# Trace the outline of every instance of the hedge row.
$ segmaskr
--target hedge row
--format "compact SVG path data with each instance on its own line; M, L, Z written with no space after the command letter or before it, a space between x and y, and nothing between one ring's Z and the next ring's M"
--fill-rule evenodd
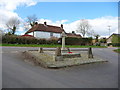
M5 35L7 36L3 36L2 39L2 43L13 44L58 44L57 41L59 40L52 38L54 39L50 38L52 39L37 39L33 37L25 37L19 36L9 35Z
M70 37L66 37L65 40L65 44L68 45L92 45L92 38L80 38ZM59 40L62 42L62 39Z
M120 46L120 43L109 43L108 46L112 45L113 46Z
M3 36L2 39L2 43L13 44L59 44L57 43L61 44L62 43L62 39L60 37L59 41L57 38L43 39L37 39L33 37L26 37L11 35L5 35L7 36ZM92 38L78 38L70 37L66 37L65 42L66 45L92 45Z

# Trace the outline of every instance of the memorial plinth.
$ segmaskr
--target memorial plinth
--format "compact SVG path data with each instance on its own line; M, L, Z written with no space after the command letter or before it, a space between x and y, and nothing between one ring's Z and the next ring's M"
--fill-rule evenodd
M88 54L86 53L82 53L80 54L76 52L72 53L67 53L59 55L61 56L56 56L54 51L44 51L44 53L40 53L37 51L27 51L22 55L25 55L26 59L25 57L25 61L29 62L33 62L36 66L37 65L47 68L60 68L65 67L78 65L85 64L95 63L102 62L107 62L107 61L101 58L94 56L94 58L88 58Z

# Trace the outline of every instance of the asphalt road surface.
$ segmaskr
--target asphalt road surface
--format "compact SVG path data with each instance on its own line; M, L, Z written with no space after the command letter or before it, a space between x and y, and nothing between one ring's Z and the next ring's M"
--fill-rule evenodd
M5 88L117 88L118 86L118 54L112 51L116 48L94 48L93 50L93 54L98 56L109 61L110 62L103 63L89 64L71 67L67 68L55 69L48 69L33 65L29 63L22 61L25 59L22 55L21 52L27 50L32 50L37 49L39 48L34 48L16 47L5 47L1 48L3 49L1 53L2 55L2 87Z

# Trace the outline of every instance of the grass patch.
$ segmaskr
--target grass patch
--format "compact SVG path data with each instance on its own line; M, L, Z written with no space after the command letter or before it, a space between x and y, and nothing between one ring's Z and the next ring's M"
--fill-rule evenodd
M120 49L115 49L114 51L118 53L120 53Z
M61 45L53 45L43 44L39 45L35 44L0 44L0 46L9 46L22 47L47 47L52 48L57 47L61 47ZM75 48L86 48L90 47L95 48L106 48L106 46L87 46L73 45L66 45L66 47Z

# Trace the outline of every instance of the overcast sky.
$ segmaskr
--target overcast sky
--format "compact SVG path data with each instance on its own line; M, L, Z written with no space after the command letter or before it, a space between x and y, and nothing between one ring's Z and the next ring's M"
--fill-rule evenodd
M103 37L109 35L109 31L107 26L110 25L111 27L110 33L118 33L118 0L103 0L104 2L98 2L98 1L102 1L100 0L96 0L97 2L88 2L89 1L96 1L94 0L84 0L85 2L81 2L82 0L76 0L76 2L72 2L72 0L71 0L68 2L48 2L48 0L43 0L47 2L42 2L42 0L5 0L1 0L0 3L0 29L4 30L6 29L5 24L9 19L9 18L14 16L19 18L23 23L26 19L26 17L34 14L38 17L39 21L39 23L44 23L42 22L47 21L47 24L52 25L60 26L60 24L63 24L66 32L71 32L76 30L79 20L83 19L87 19L91 25L93 30L101 36ZM24 31L22 24L17 32L17 34L24 34L25 30ZM106 3L105 1L107 1Z

